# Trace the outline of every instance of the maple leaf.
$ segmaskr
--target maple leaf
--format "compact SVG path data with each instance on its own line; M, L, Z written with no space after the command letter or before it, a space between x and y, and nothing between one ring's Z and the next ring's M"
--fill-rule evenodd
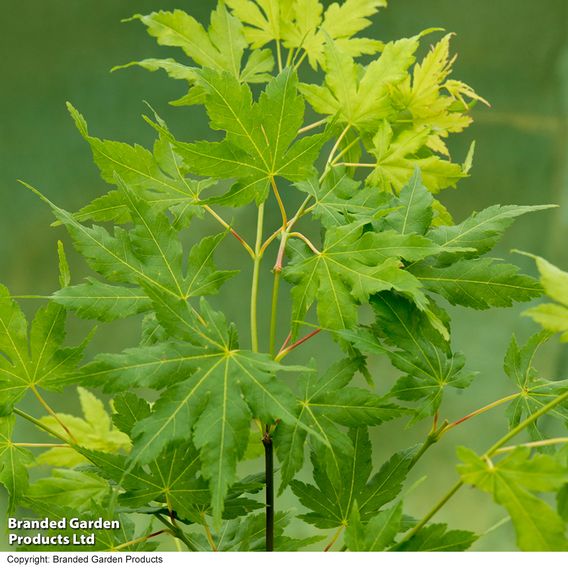
M384 119L378 127L373 139L373 146L369 149L370 153L376 157L376 165L368 178L368 182L376 185L385 191L398 193L410 179L416 168L420 169L424 184L431 192L435 194L446 188L455 186L458 181L467 176L462 166L434 155L423 157L421 151L425 146L428 139L428 129L422 127L414 129L408 129L395 133L389 122Z
M300 190L305 192L313 197L315 202L310 208L314 217L320 220L323 226L327 228L338 225L344 225L354 221L372 221L387 215L391 212L389 195L379 192L376 188L368 186L361 187L361 183L349 177L344 168L337 167L332 169L321 184L316 178L297 183L296 187Z
M421 62L416 64L411 75L393 88L391 94L393 105L403 112L410 113L415 130L426 126L428 133L427 146L434 151L450 157L444 140L451 133L461 132L474 121L468 114L469 107L463 97L489 104L483 98L476 94L474 90L461 82L447 79L451 72L455 57L450 58L450 40L453 34L447 34L435 45Z
M504 362L504 370L508 376L519 390L519 396L511 402L507 410L510 428L517 426L521 421L537 411L543 406L564 392L568 389L568 380L561 380L553 381L542 378L533 365L534 358L538 350L551 336L550 332L543 331L532 336L523 346L519 346L515 337L512 337ZM564 424L568 423L568 403L564 402L556 407L546 415L560 420ZM531 424L527 429L533 439L541 439L545 438L538 421Z
M375 39L353 37L371 24L368 17L373 15L382 7L386 6L386 0L347 0L341 4L333 3L325 11L319 0L227 0L228 5L236 16L245 24L244 35L253 48L259 48L274 40L282 43L289 49L303 50L313 68L325 65L324 46L327 38L333 39L348 53L353 57L375 53L383 47L383 43Z
M201 192L212 184L209 180L196 181L187 178L187 170L176 153L170 141L163 136L157 139L152 152L139 145L131 145L121 142L100 139L89 135L87 120L68 102L68 109L80 133L91 148L94 160L100 170L102 179L112 185L119 185L121 181L140 197L153 204L156 208L170 209L177 218L182 211L184 218L203 214L199 201ZM123 191L113 191L99 197L76 213L75 218L79 221L113 221L117 223L128 223L131 219L128 199ZM163 123L160 118L156 117L159 123Z
M410 272L429 290L442 296L453 305L460 305L480 310L484 310L493 307L510 307L515 302L528 301L541 295L542 289L538 281L527 275L519 274L518 266L502 263L489 258L479 259L462 259L447 267L436 267L420 264L410 268Z
M325 49L327 68L324 85L300 84L300 90L315 111L321 114L335 116L340 123L371 131L380 125L382 120L394 113L389 96L391 86L403 80L409 67L414 61L414 54L419 45L419 35L411 38L389 43L384 46L380 57L361 70L352 57L331 40L327 42Z
M78 387L77 391L84 418L59 412L54 416L41 417L40 422L54 432L63 437L67 435L61 424L65 424L74 436L77 445L87 449L113 453L123 450L129 450L131 445L128 437L112 426L111 417L105 409L102 401L84 388ZM86 458L75 448L67 448L53 448L42 453L36 459L37 465L47 465L72 468L87 462Z
M457 452L460 459L463 463L458 466L458 470L464 483L473 485L483 491L490 493L496 502L506 508L511 518L517 534L517 542L522 551L566 551L568 543L565 534L565 523L555 511L543 500L533 495L534 492L548 492L560 489L568 480L568 469L551 456L542 454L530 457L531 448L519 447L497 463L480 458L477 454L468 448L460 447Z
M390 394L401 400L421 402L416 408L413 422L435 413L440 406L444 392L449 387L463 389L469 385L476 374L464 371L465 359L462 353L453 353L449 344L432 325L427 316L413 306L411 302L393 294L384 293L374 296L371 303L377 320L371 328L341 333L342 337L351 342L363 353L387 355L394 366L406 374L397 381Z
M448 530L447 524L441 523L426 525L414 535L410 539L399 546L395 546L392 550L399 551L408 551L455 552L460 552L468 549L480 537L471 531L457 530Z
M239 80L254 83L267 81L275 63L269 50L259 50L252 53L244 67L243 62L247 42L241 22L226 9L224 3L220 2L215 10L211 11L211 22L207 30L194 18L182 10L154 12L148 15L135 15L130 20L140 20L147 28L148 33L157 39L159 45L181 48L188 57L200 67L229 72ZM184 66L171 59L159 60L152 59L129 63L117 68L121 68L138 65L150 70L164 69L172 78L186 80L191 84L195 78L195 68Z
M228 74L206 69L199 73L199 83L207 94L204 103L210 118L213 129L226 131L227 135L221 142L207 142L187 143L179 142L162 125L154 125L169 138L189 169L193 173L220 179L237 178L237 182L226 196L213 198L207 202L239 206L254 200L259 204L267 198L270 180L280 176L290 181L299 181L310 176L314 163L325 140L324 134L305 136L295 141L304 117L304 103L297 91L298 80L295 72L288 68L270 81L257 102L253 103L251 89Z
M58 469L52 469L50 477L40 479L31 484L26 492L26 498L44 503L74 508L81 513L89 510L93 502L101 504L108 494L109 488L107 482L92 473L69 469ZM64 461L60 462L59 466L65 465Z
M127 287L110 285L91 280L84 284L68 287L55 294L55 300L77 311L78 315L107 321L138 313L150 307L145 294L140 286L145 284L159 288L164 293L177 298L185 298L216 293L223 282L234 275L236 271L218 271L213 262L213 254L224 237L225 233L205 238L190 251L187 267L183 269L183 248L178 235L179 229L174 227L166 214L139 197L117 177L117 183L127 202L133 226L129 231L117 226L112 235L102 226L95 225L88 227L78 222L74 216L54 204L36 190L32 188L52 209L57 219L66 226L76 248L94 270L111 282L129 285Z
M357 504L355 504L351 512L348 525L345 534L345 545L351 551L382 551L392 544L397 534L402 530L401 526L403 518L402 511L402 502L400 502L388 509L383 510L369 520L368 523L362 524Z
M540 280L545 292L554 302L545 303L528 309L524 314L530 317L545 329L555 333L561 333L561 341L568 342L568 273L564 272L541 257L534 257L540 274Z
M428 309L428 302L417 279L406 270L401 260L418 260L440 252L440 247L423 236L412 234L404 235L394 231L365 232L365 222L357 222L349 225L329 228L326 232L323 250L316 255L304 245L289 244L292 260L283 273L286 279L292 283L293 313L293 322L301 322L313 302L318 299L318 319L322 327L339 330L352 328L357 322L357 305L368 301L370 295L386 290L395 290L410 298L423 310Z
M9 497L7 514L10 515L15 512L16 505L20 500L27 490L29 482L27 466L33 462L33 456L29 450L14 445L12 437L15 421L15 416L0 417L0 482L7 490Z
M339 452L335 446L328 448L321 447L312 453L313 475L316 486L296 480L291 481L292 489L301 502L310 512L300 515L301 519L320 528L332 528L348 524L355 502L357 502L360 518L366 521L375 515L385 505L395 499L400 492L411 462L413 450L394 454L372 477L371 445L366 428L350 429L350 436L353 448L346 453Z
M251 418L256 417L267 423L279 419L293 424L297 421L294 415L295 401L290 389L275 378L275 373L282 370L297 371L296 367L284 367L263 354L255 353L238 348L234 331L221 314L213 311L206 302L202 300L199 320L184 301L173 302L158 291L151 292L158 320L176 341L133 349L117 355L101 355L85 368L84 377L91 382L116 391L128 386L168 387L154 405L152 414L136 424L132 431L134 445L131 456L133 462L149 463L170 443L184 441L191 437L199 451L202 464L202 475L208 480L215 522L219 524L228 489L234 481L236 465L243 456L247 446Z
M442 254L437 258L438 264L451 264L459 258L471 258L480 256L493 249L507 228L511 226L518 217L529 213L548 209L555 206L551 205L531 206L520 206L510 205L506 206L494 205L479 212L475 212L462 223L437 227L428 232L428 238L441 245L469 247L470 251Z
M385 225L403 234L413 233L424 235L432 223L433 219L433 211L432 207L434 199L431 194L422 182L422 175L419 169L416 168L412 177L408 182L401 190L399 196L394 196L391 202L391 206L394 210L387 215L385 219ZM438 244L445 244L434 238L429 233L428 237Z
M300 426L302 422L314 431L320 433L321 437L343 451L348 452L351 447L351 439L337 425L352 427L367 425L375 425L399 417L404 411L395 405L388 403L385 398L362 388L348 386L361 363L356 360L344 359L333 365L319 378L317 371L312 371L301 376L298 382L297 423L290 425L280 424L274 435L276 452L281 463L281 480L280 493L287 486L303 465L306 440L308 436L308 431Z
M1 395L0 414L9 414L14 404L22 398L29 389L33 391L40 387L47 390L60 390L75 379L77 367L83 357L83 353L89 338L77 347L62 347L66 334L66 312L63 307L51 302L39 309L30 325L21 309L11 296L7 288L0 284L0 371L0 391Z

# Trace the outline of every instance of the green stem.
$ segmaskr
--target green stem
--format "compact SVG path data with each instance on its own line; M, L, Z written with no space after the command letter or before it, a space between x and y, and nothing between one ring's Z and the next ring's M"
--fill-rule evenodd
M279 72L282 72L283 68L282 53L281 48L281 44L280 39L276 40L277 50L277 56Z
M445 426L445 427L441 432L441 434L445 434L448 431L456 427L466 421L488 411L512 400L519 397L522 393L515 393L497 400L489 404L470 413L458 420Z
M259 285L260 267L262 259L261 249L263 232L264 212L264 204L261 204L258 209L257 228L254 263L252 280L251 293L250 319L251 331L251 344L253 352L258 352L259 348L258 341L257 312L258 294Z
M515 450L520 447L526 447L530 448L543 447L551 445L568 444L568 437L558 437L556 438L546 439L512 446L502 447L495 452L495 454L507 453Z
M489 448L481 458L483 460L488 459L496 453L504 444L524 430L542 416L563 402L568 399L568 391L556 398L528 417L505 435ZM413 529L409 531L405 537L399 542L397 546L409 540L425 526L435 515L459 490L465 484L461 480L456 483Z
M328 552L333 546L337 541L341 534L345 528L345 525L340 525L340 526L333 535L331 539L324 549L324 552Z
M51 435L70 445L71 446L76 445L70 441L48 426L44 424L37 419L23 411L17 408L13 409L14 414L18 415L30 422Z
M274 276L272 298L270 328L269 351L271 355L275 354L276 335L277 327L278 303L281 274L281 268L274 268Z

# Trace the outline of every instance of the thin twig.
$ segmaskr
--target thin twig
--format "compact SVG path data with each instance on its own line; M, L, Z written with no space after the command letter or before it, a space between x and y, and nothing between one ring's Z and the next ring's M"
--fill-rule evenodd
M279 352L275 358L275 361L280 361L292 351L307 341L321 332L323 330L318 328L294 343L282 351Z

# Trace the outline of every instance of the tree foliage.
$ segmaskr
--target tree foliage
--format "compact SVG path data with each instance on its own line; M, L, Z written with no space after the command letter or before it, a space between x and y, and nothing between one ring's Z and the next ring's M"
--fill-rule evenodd
M471 124L470 107L486 101L469 86L452 78L451 36L432 30L387 43L360 35L387 0L348 0L325 7L317 0L220 0L206 27L181 9L134 16L160 45L182 49L184 60L150 58L128 64L163 71L186 86L175 106L201 105L207 115L213 140L182 140L155 111L144 118L156 136L152 149L93 136L81 112L68 103L70 115L90 149L108 190L73 214L31 188L46 203L93 274L74 283L60 243L60 286L29 323L8 289L0 286L0 482L9 494L9 515L21 506L38 516L63 517L78 509L82 515L122 519L122 534L98 532L96 549L123 550L150 549L168 536L189 550L297 550L315 546L326 537L328 550L340 540L348 550L455 551L468 549L482 535L405 514L406 478L428 448L454 426L507 401L510 431L482 457L465 447L459 450L461 484L471 484L490 494L510 515L522 550L566 550L567 459L553 449L567 440L549 437L540 416L553 415L566 427L568 389L564 382L543 379L534 366L534 351L556 331L568 335L568 275L539 258L540 282L510 263L488 256L515 219L550 206L494 205L456 223L442 203L444 191L469 175L474 149L460 161L452 158L446 141ZM513 337L504 365L516 392L451 424L444 419L448 389L466 390L477 375L451 340L451 305L485 311L537 299L544 291L553 299L526 312L547 329L520 346ZM125 318L140 331L140 342L121 351L84 356L89 337L75 348L64 345L68 316L97 321L103 328ZM216 305L218 293L238 302L228 281L239 272L218 266L214 256L229 238L243 246L236 264L252 272L249 329L239 330ZM427 439L388 456L372 443L388 420L412 425L430 419L433 424ZM77 386L83 417L53 411L42 393ZM51 448L32 453L14 432L14 422L26 419L48 434ZM283 360L317 334L327 337L323 364L312 360L294 366ZM245 207L257 210L256 240L224 218L227 211ZM275 470L281 493L291 490L300 506L299 515L272 507ZM272 310L266 312L258 297L261 271L273 271ZM375 359L389 361L399 377L391 386L370 370ZM25 396L36 397L49 414L36 420L17 406ZM208 215L220 224L216 232L200 237L198 219ZM314 527L306 538L291 537L286 531L291 521ZM527 429L532 437L527 446L507 448L506 441ZM282 278L288 285L292 308L284 319L280 297ZM276 227L266 227L265 211L271 207L281 218ZM559 511L538 495L542 492L558 493ZM93 391L111 395L111 413ZM44 467L30 484L28 469ZM241 462L249 469L261 472L243 477ZM264 448L266 469L256 461Z

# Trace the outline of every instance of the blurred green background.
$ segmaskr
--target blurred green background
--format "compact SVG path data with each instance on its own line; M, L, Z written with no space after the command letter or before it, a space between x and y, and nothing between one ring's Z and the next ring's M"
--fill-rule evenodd
M147 57L168 56L168 50L158 47L138 23L120 24L120 20L134 13L181 7L205 22L213 0L3 0L0 62L0 280L15 294L50 294L57 286L56 239L69 242L63 230L50 228L51 214L33 195L17 184L16 179L25 179L68 210L74 210L108 189L99 178L87 147L68 118L64 102L69 100L85 114L93 135L150 145L154 134L139 116L146 110L143 100L150 102L182 138L199 139L207 135L205 116L194 109L173 109L166 103L183 94L183 84L137 69L108 74L113 65ZM457 33L452 46L459 54L453 76L468 83L493 104L491 110L479 106L474 110L475 125L451 143L452 154L461 162L472 139L478 141L473 177L460 183L457 191L449 190L441 198L458 220L491 204L559 203L564 207L519 220L495 254L509 258L512 247L543 255L565 268L568 264L568 167L567 126L568 100L568 1L556 0L391 0L391 6L376 18L371 35L386 40L410 35L434 25ZM451 420L512 391L502 370L502 360L512 332L524 339L536 328L520 315L524 307L480 313L454 308L454 346L467 354L470 368L480 372L473 386L464 395L449 396L444 407ZM429 477L407 497L407 513L421 516L455 479L455 446L463 443L480 450L501 435L506 425L501 412L495 411L456 430L431 451L416 470L412 479ZM436 518L481 533L505 516L485 495L466 488ZM374 432L377 464L385 460L393 449L418 441L429 426L425 424L408 432L401 421ZM217 302L241 326L246 328L250 274L246 271L226 288ZM134 343L137 336L130 321L101 328L90 351L115 350ZM541 355L539 363L543 376L565 378L568 354L552 345ZM511 550L515 543L510 525L506 523L477 542L476 550ZM234 243L230 243L218 257L219 265L234 267L247 260ZM384 361L373 361L373 370L381 390L388 388L394 374ZM253 231L253 210L246 210L230 215L246 235ZM76 395L50 398L58 410L77 411ZM304 362L309 354L328 352L326 339L318 339L296 359ZM88 273L82 261L73 256L72 267L75 282ZM71 335L75 342L89 326L84 322L72 322ZM218 228L207 220L195 224L196 235ZM18 437L30 440L36 434L24 424L18 426ZM298 506L292 497L285 494L279 506ZM513 260L533 272L532 264L517 255ZM43 410L30 400L27 409L39 416ZM293 528L296 535L310 529L298 522ZM265 313L270 291L267 285L262 299ZM37 306L29 300L24 309L30 314ZM286 336L286 320L282 316L280 335ZM0 530L0 550L6 535Z

